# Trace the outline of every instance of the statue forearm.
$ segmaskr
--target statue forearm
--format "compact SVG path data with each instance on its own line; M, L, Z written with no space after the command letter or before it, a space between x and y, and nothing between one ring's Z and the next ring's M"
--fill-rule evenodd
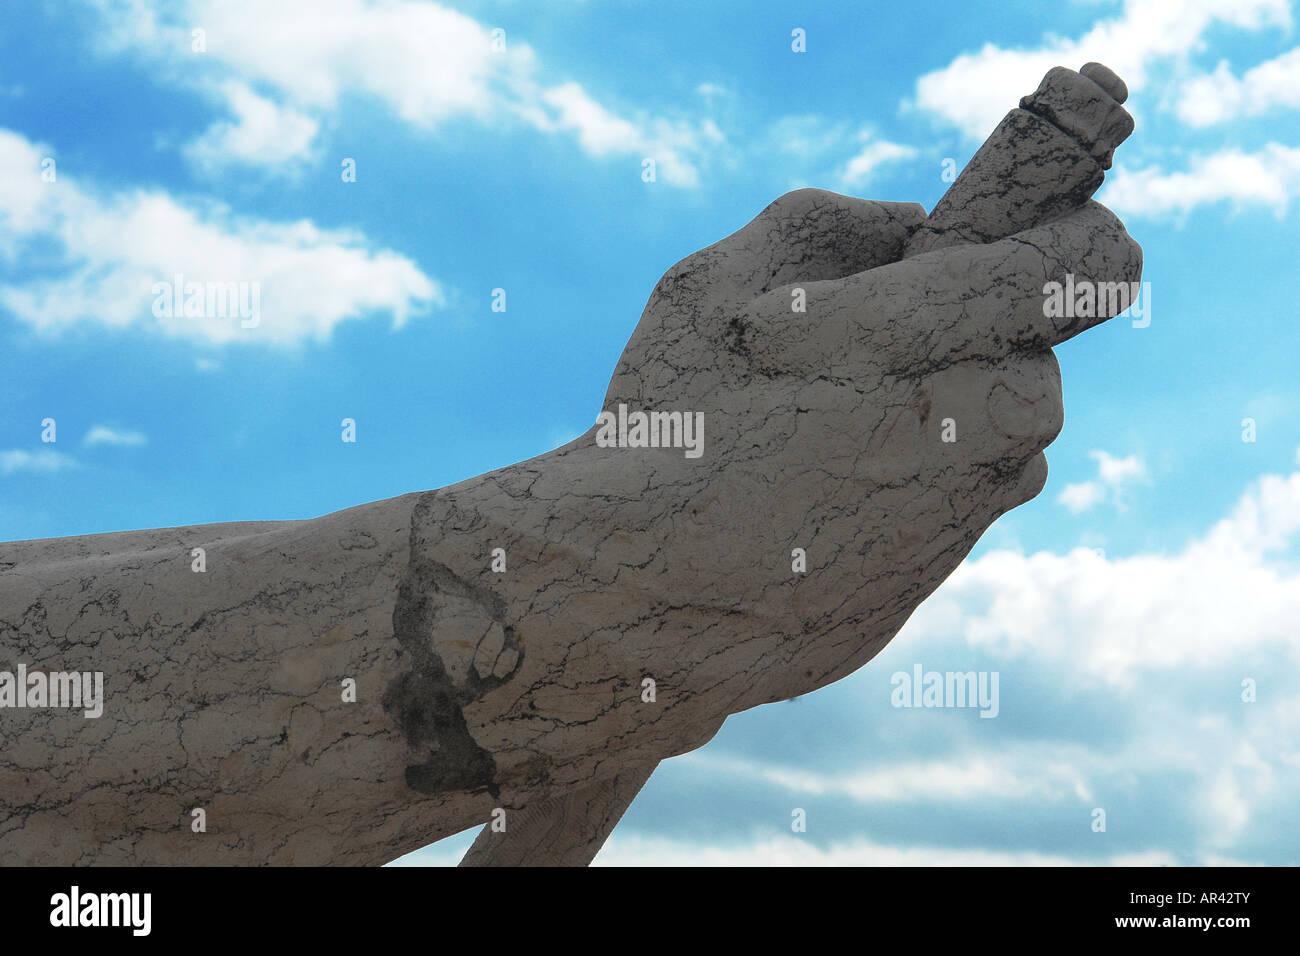
M55 706L0 709L0 863L377 863L488 819L494 807L518 808L542 799L559 785L604 780L630 755L647 762L683 749L679 735L651 731L661 709L642 701L641 677L652 674L671 688L673 670L646 657L626 619L636 580L606 581L621 565L596 549L620 530L589 508L511 493L512 483L534 484L535 469L555 466L548 456L444 489L390 499L305 521L237 523L0 544L0 668L103 673L103 715L93 718ZM576 634L569 611L576 605L610 624ZM699 745L720 726L720 718L700 721ZM204 810L206 833L193 832L195 809Z
M0 863L146 862L385 862L397 843L411 849L484 818L489 810L456 806L452 796L413 800L402 773L407 745L381 707L384 690L402 666L392 635L393 606L409 552L409 517L418 495L408 495L305 521L226 524L0 545L0 639L6 669L103 672L103 715L97 718L49 706L0 709ZM198 807L205 812L207 833L193 833L191 812ZM192 548L204 548L205 570L196 571ZM345 702L345 679L356 681L355 702Z

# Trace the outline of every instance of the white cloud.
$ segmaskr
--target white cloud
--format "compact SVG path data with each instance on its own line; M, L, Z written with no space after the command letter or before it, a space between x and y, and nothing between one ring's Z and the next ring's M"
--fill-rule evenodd
M211 165L228 148L241 161L273 165L307 155L320 119L348 96L376 103L410 125L430 130L450 120L467 119L490 127L518 121L543 131L573 133L582 149L594 157L655 157L665 181L686 187L697 183L701 157L721 136L711 123L690 124L642 114L629 118L600 103L576 82L545 82L534 49L506 31L504 49L494 50L491 28L438 3L403 0L331 0L188 0L173 17L158 0L135 0L139 14L135 19L114 15L109 0L95 0L112 26L95 34L100 48L111 54L128 50L152 58L169 82L221 91L239 121L218 123L188 149L194 159ZM206 32L206 53L190 53L190 29L199 24ZM276 121L286 124L282 142L268 134Z
M851 134L845 123L832 123L824 117L814 114L785 115L772 122L766 130L766 146L781 153L806 159L816 159L832 151L838 151L850 148L852 141Z
M1097 713L1114 713L1113 727L1058 729L1005 746L973 751L968 737L957 732L938 757L953 781L969 780L977 795L983 780L985 795L1015 807L1014 780L1032 787L1026 794L1044 808L1054 795L1068 808L1068 785L1078 779L1080 806L1111 806L1140 779L1148 799L1168 801L1192 830L1175 848L1185 862L1208 862L1244 840L1255 846L1267 839L1266 824L1287 816L1300 791L1300 699L1292 693L1300 668L1295 622L1300 620L1300 454L1294 472L1265 475L1250 485L1227 515L1181 549L1109 559L1086 547L1063 554L996 551L962 565L907 623L896 641L930 658L948 653L1003 672L1002 713L1015 712L1015 685L1006 670L1031 675L1038 689L1068 700L1090 700ZM1099 457L1101 471L1117 481L1139 474L1132 462ZM1243 700L1243 680L1259 685L1254 702ZM943 787L934 783L929 792L943 800ZM956 788L948 802L966 799ZM955 771L983 767L982 775Z
M919 152L911 146L875 138L871 128L855 130L846 123L815 114L788 114L773 120L750 146L757 153L765 155L780 154L773 158L783 166L789 166L793 159L795 169L802 169L812 174L811 178L847 191L864 187L885 166L915 157Z
M721 134L711 123L705 123L697 130L685 125L655 119L647 130L612 113L598 103L576 82L568 82L541 92L541 101L551 108L551 116L539 112L534 119L539 128L566 130L575 133L582 148L595 158L621 154L654 159L665 181L682 186L693 186L698 184L698 172L687 156L704 141L720 142Z
M75 460L52 449L42 449L38 451L29 451L16 449L0 451L0 474L8 475L18 472L51 473L76 467Z
M576 131L581 146L593 155L600 156L624 149L628 143L637 143L641 136L640 131L631 123L610 113L592 99L578 83L569 82L546 91L542 95L543 101L554 108L557 116L554 124L560 128Z
M1131 91L1141 91L1151 77L1169 74L1169 62L1180 62L1202 47L1204 34L1218 23L1251 31L1270 26L1289 28L1292 18L1287 0L1239 0L1226 4L1215 0L1125 0L1120 14L1099 21L1078 39L1049 36L1035 49L1005 49L989 42L977 52L959 55L945 68L923 75L917 82L915 105L958 127L967 136L977 141L987 136L1019 98L1033 90L1026 83L1035 83L1052 67L1060 65L1076 70L1087 61L1102 61L1124 79Z
M1073 513L1079 513L1087 510L1101 503L1105 498L1105 490L1100 482L1088 481L1084 482L1067 484L1058 497L1058 501Z
M1181 862L1175 855L1162 851L1120 853L1099 859L1077 859L1065 856L1028 851L1004 851L992 849L887 845L862 838L849 838L825 848L790 834L751 842L690 842L618 828L593 860L593 866L931 866L1140 866L1172 866ZM397 867L456 866L477 834L478 827L405 855L388 865ZM1246 865L1239 861L1207 856L1204 865Z
M0 284L0 304L19 319L45 332L88 322L120 329L131 327L217 344L236 342L286 345L309 339L325 340L339 322L378 313L391 315L395 326L443 301L442 289L409 259L393 251L373 248L363 235L352 231L322 229L307 220L280 223L234 215L222 205L188 205L161 191L136 191L102 195L63 174L53 184L40 181L39 159L48 153L15 132L0 129L0 258L13 258L29 245L45 248L45 269L38 273L24 271ZM240 318L155 318L153 284L172 281L177 274L187 282L244 282L260 291L260 320L256 327L242 328Z
M911 147L882 140L883 141L870 141L853 157L847 163L840 174L843 184L847 187L854 187L864 185L882 165L914 157L917 151Z
M1004 751L1000 753L970 754L946 760L911 761L883 768L829 775L796 768L787 768L701 751L678 758L682 763L734 779L747 779L780 786L793 792L810 796L839 795L867 804L910 802L925 800L951 802L989 799L1053 799L1071 795L1086 800L1090 793L1081 773L1063 758L1059 745L1050 753Z
M1234 148L1193 158L1187 171L1169 172L1158 166L1135 171L1119 170L1098 198L1122 215L1153 216L1184 214L1199 205L1227 201L1242 206L1260 206L1273 211L1279 218L1285 214L1291 200L1300 195L1300 148L1271 143L1251 154Z
M222 85L222 91L236 121L219 121L184 149L190 161L208 170L215 170L236 164L261 165L273 170L291 171L296 161L308 159L319 125L316 120L292 109L283 107L257 94L244 83L232 81Z
M1124 458L1117 458L1102 450L1091 451L1089 456L1098 462L1099 479L1110 488L1116 488L1133 479L1144 477L1146 473L1145 465L1137 456L1131 455Z
M1067 484L1058 497L1058 501L1073 513L1083 512L1109 499L1118 507L1124 507L1123 493L1127 485L1146 476L1145 464L1135 455L1117 458L1104 451L1095 450L1089 453L1098 463L1098 480Z
M728 88L718 84L710 83L700 83L696 88L696 92L701 96L706 98L719 97L726 97L734 95L734 92Z
M93 426L83 439L83 443L89 446L104 445L109 445L121 447L137 447L146 444L147 440L145 435L139 431L118 430L105 426Z
M750 844L699 844L663 838L652 838L616 831L592 863L597 866L716 866L721 867L788 866L1059 866L1096 865L1097 861L1041 853L937 847L896 847L861 839L838 843L824 849L808 841L791 835L776 837ZM1116 866L1169 866L1179 862L1170 854L1156 851L1138 854L1118 854L1102 860L1104 864Z
M1300 567L1272 558L1295 546L1300 535L1300 470L1287 475L1264 475L1243 495L1230 514L1178 552L1107 559L1085 547L1063 554L996 551L960 566L938 592L919 609L908 629L958 629L968 644L1008 658L1032 654L1042 663L1057 662L1061 669L1122 688L1131 687L1150 672L1191 671L1245 661L1249 654L1266 651L1293 665L1300 660L1293 623L1300 619Z
M1300 108L1300 47L1247 70L1240 79L1232 73L1226 61L1221 61L1212 74L1196 76L1184 84L1177 106L1177 113L1182 120L1192 126L1203 127L1241 117L1259 115L1277 107Z
M1206 809L1218 824L1214 842L1221 846L1229 845L1248 824L1251 816L1252 794L1266 794L1273 789L1274 775L1272 767L1263 760L1252 744L1244 741L1213 775L1207 789Z

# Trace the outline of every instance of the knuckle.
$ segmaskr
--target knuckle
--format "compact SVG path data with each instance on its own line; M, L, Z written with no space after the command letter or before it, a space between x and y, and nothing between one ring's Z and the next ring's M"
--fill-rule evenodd
M1016 448L1032 454L1041 451L1059 435L1064 422L1064 412L1059 365L1051 350L1043 351L1020 358L1006 367L989 392L987 408L993 425L1002 438Z
M770 211L786 216L800 216L805 215L826 202L833 194L825 190L812 187L805 187L784 193L768 207Z

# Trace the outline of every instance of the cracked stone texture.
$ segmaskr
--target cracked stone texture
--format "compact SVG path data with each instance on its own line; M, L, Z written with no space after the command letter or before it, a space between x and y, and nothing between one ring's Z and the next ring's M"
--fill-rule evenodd
M703 746L731 713L814 691L867 663L959 563L994 519L1040 492L1048 472L1042 452L1063 425L1060 378L1051 347L1108 318L1045 319L1043 286L1049 280L1140 281L1142 252L1113 215L1089 199L1126 124L1096 92L1119 90L1095 66L1054 72L1002 124L928 220L917 204L874 202L807 188L780 197L743 229L673 266L659 281L614 374L603 407L705 413L705 450L598 448L595 429L553 452L445 488L384 500L307 521L234 523L0 544L0 666L105 672L105 716L88 720L69 710L0 709L0 864L380 864L506 811L506 832L484 829L465 864L587 864L659 760ZM792 572L792 548L807 549L807 573ZM190 570L193 547L207 549L207 572ZM208 832L192 833L190 811L204 808ZM341 701L340 681L357 680L357 702ZM507 571L491 571L492 549L506 550ZM806 312L792 311L792 290L805 290ZM941 441L946 418L956 426L956 442ZM645 677L655 681L655 701L642 700Z

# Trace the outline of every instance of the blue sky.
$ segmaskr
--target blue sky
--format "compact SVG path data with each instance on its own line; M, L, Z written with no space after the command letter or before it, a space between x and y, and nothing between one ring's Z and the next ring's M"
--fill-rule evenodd
M1128 81L1136 126L1100 194L1144 247L1151 324L1140 329L1123 316L1059 348L1067 411L1044 494L991 527L969 559L868 668L816 694L733 717L706 749L663 764L596 862L1300 862L1300 834L1289 824L1300 801L1300 564L1300 389L1297 385L1297 240L1300 236L1300 56L1295 5L1276 0L960 4L604 2L252 0L22 0L5 5L0 32L0 540L239 520L303 518L468 477L548 450L587 429L654 282L673 262L737 229L783 191L806 185L931 207L944 192L944 160L963 166L998 120L1052 66L1102 60ZM892 708L890 674L925 669L1000 673L1001 713ZM179 272L191 279L261 283L260 322L156 317L151 286ZM412 862L451 862L472 833L415 853ZM339 442L341 419L356 419L357 443ZM791 832L792 809L806 809L807 832ZM1108 813L1105 833L1090 828L1094 808ZM791 50L792 30L806 31L806 53ZM1256 680L1256 701L1242 702L1242 680ZM56 420L56 442L41 441L44 419ZM492 312L493 289L505 289L506 311Z

